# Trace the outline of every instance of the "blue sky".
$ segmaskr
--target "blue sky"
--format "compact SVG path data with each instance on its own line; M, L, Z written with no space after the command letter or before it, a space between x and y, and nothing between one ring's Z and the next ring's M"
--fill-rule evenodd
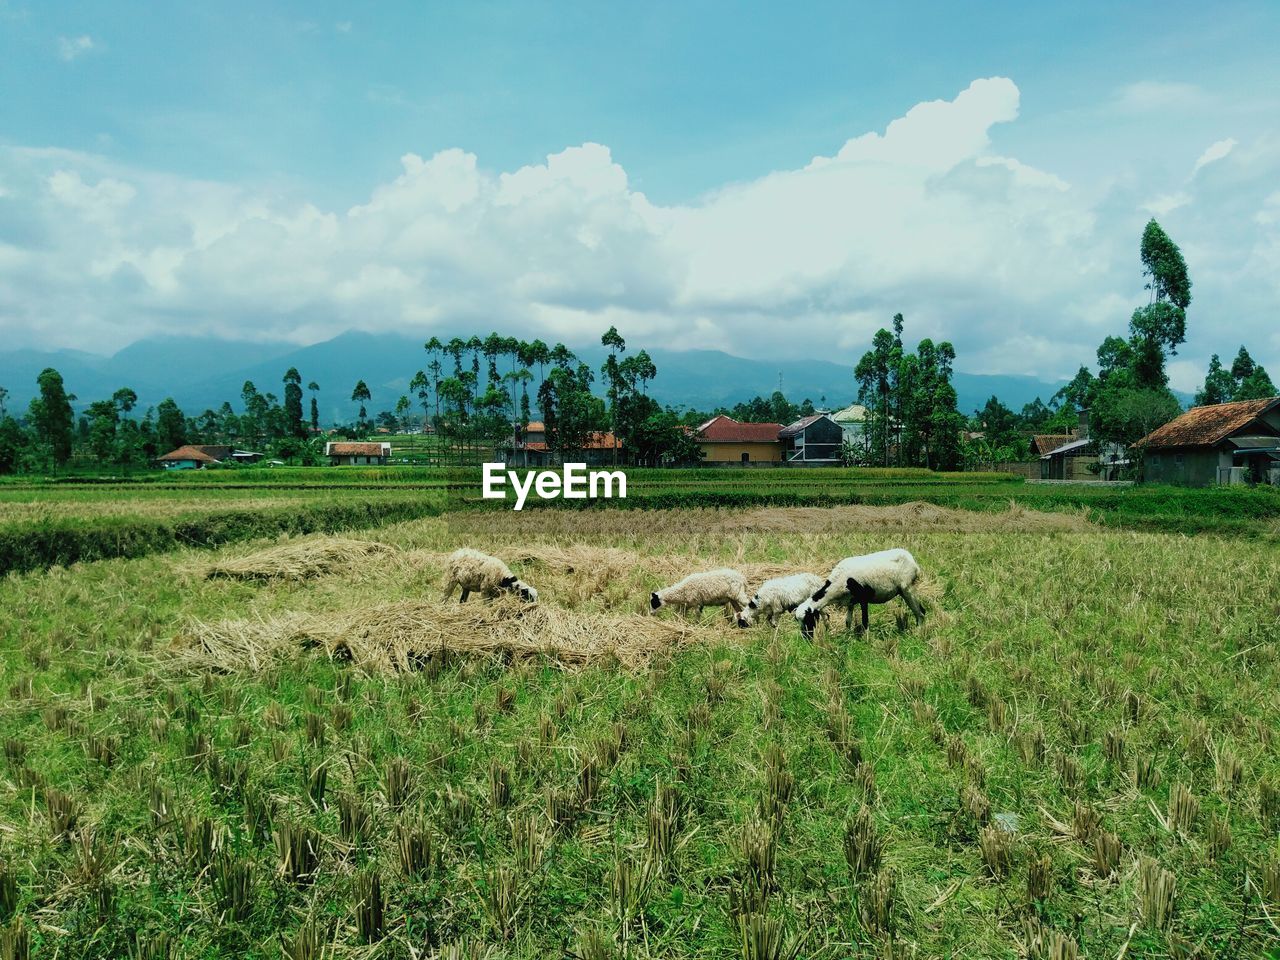
M315 340L350 327L420 329L485 322L584 342L612 322L639 341L724 347L745 355L803 351L797 341L818 325L850 356L895 310L907 312L909 331L954 339L963 369L1062 376L1088 360L1101 335L1121 331L1143 294L1135 248L1144 220L1155 213L1187 254L1196 288L1182 386L1216 353L1235 353L1223 327L1280 368L1277 327L1280 116L1280 4L966 4L488 3L276 4L46 3L0 2L0 335L17 345L48 344L109 352L137 336L168 332ZM997 80L882 155L856 149L818 172L811 163L931 102L952 103L976 81ZM522 171L542 185L503 195L503 182Z

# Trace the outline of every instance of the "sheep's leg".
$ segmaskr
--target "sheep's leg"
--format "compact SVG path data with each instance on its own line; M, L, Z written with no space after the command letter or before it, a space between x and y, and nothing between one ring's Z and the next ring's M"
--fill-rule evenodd
M847 633L853 627L853 614L854 610L852 601L846 604L846 625L845 629Z
M471 592L469 588L463 587L459 602L464 603L466 602Z
M446 584L442 598L442 602L448 601L451 597L458 584L453 580L449 580Z
M862 632L866 632L869 628L869 605L867 600L861 600L861 608Z
M922 606L910 591L910 590L904 587L900 592L902 597L916 618L917 624L922 624L925 619L925 615Z

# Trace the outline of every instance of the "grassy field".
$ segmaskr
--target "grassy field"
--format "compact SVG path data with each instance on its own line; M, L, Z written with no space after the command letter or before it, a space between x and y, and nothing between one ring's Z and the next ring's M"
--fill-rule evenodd
M1280 766L1276 738L1280 561L1269 499L1153 490L1083 493L990 480L870 477L844 482L861 505L705 507L691 496L681 509L484 511L467 509L346 534L387 547L357 551L320 536L282 541L296 559L252 558L274 539L12 574L0 581L0 862L0 956L85 957L810 957L1228 957L1280 956ZM697 625L643 615L648 591L698 567L732 563L755 579L784 568L824 570L839 557L893 545L910 548L925 571L926 624L910 627L902 604L874 608L868 636L832 630L806 642L794 623L737 631L710 610ZM542 595L535 609L437 603L441 553L465 543L507 556ZM210 474L182 487L112 496L69 488L82 522L136 500L148 511L188 510L190 489L220 484ZM1252 539L1123 528L1124 518L1173 515L1248 519ZM693 477L640 477L636 490L684 494ZM418 647L406 672L378 645L391 636ZM258 569L258 579L204 576L212 563ZM302 579L296 556L332 556L333 566ZM234 492L255 505L295 493ZM306 471L355 485L360 471ZM14 490L4 523L24 523Z

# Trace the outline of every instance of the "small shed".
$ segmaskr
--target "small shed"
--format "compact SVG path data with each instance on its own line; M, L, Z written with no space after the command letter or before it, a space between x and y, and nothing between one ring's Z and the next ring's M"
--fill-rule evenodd
M391 453L391 443L386 442L331 441L326 444L325 454L329 459L331 465L385 465Z
M250 451L242 451L226 445L201 445L187 444L157 458L157 462L166 469L178 470L185 469L200 469L208 466L229 463L252 464L262 459L263 454Z
M844 435L841 426L829 413L819 413L800 419L782 429L778 435L783 444L784 454L788 463L819 465L831 465L840 463L841 446Z
M1143 477L1144 481L1194 486L1208 486L1218 484L1267 483L1280 485L1280 397L1194 407L1132 445L1143 452Z

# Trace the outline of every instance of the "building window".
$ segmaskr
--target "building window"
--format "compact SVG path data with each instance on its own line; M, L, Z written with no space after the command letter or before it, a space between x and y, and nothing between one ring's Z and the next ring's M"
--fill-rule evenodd
M750 454L747 452L743 452L741 455L741 463L745 464L750 462Z
M1181 454L1176 454L1174 459L1175 461L1175 465L1179 466L1183 465L1184 461L1184 456Z

